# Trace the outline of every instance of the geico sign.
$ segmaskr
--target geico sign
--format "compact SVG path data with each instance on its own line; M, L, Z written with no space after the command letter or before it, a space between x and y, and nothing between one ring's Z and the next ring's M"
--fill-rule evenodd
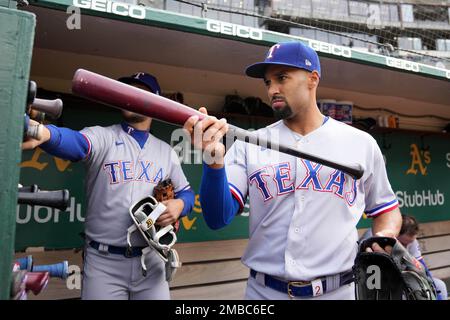
M311 40L309 40L309 44L313 49L317 51L345 57L349 58L352 56L351 49L349 48L344 47L331 44L319 41Z
M386 57L386 61L388 66L401 69L415 72L419 72L420 70L419 64L414 62L394 58Z
M116 14L116 15L127 16L137 19L144 19L146 16L146 11L144 7L117 2L104 0L73 0L73 5L80 8L89 9L102 12L106 12Z
M248 38L256 40L262 40L263 36L262 31L254 28L237 25L231 23L223 22L219 21L207 20L207 30L211 32L240 37L243 38Z

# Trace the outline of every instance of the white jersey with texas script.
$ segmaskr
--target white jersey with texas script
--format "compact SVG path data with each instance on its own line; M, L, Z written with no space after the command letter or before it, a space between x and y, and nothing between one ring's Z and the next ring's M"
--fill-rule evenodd
M171 179L177 192L187 189L189 185L183 172L177 155L168 144L150 134L142 149L134 138L122 129L122 125L118 124L108 127L95 126L86 128L81 131L88 139L91 150L88 157L85 161L87 171L85 184L86 188L87 206L85 224L85 230L87 238L105 244L125 247L127 243L126 238L127 228L133 224L128 212L130 206L144 197L152 194L157 183L167 178ZM144 241L139 236L133 236L132 241L133 245L144 245Z
M345 164L361 164L365 170L362 179L356 180L343 172L316 163L239 141L235 142L225 156L225 167L231 191L243 206L248 195L250 203L249 228L249 243L242 259L244 264L257 271L290 280L310 280L320 276L331 275L351 269L356 254L358 236L356 226L364 211L372 217L394 209L398 204L387 177L385 166L381 152L375 140L369 134L329 118L320 128L304 136L294 133L281 121L257 131L260 136L297 148L302 151Z

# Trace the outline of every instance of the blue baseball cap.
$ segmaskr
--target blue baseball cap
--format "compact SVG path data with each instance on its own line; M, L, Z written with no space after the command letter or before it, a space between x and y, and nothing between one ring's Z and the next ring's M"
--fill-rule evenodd
M145 86L153 93L159 95L161 95L161 89L157 80L156 77L153 76L147 73L142 72L138 72L138 73L132 75L128 77L122 77L117 80L119 81L128 84L141 84Z
M280 65L303 69L312 72L316 70L321 77L321 71L319 58L315 50L308 46L298 41L291 41L289 42L284 42L273 45L267 53L264 62L258 62L247 67L245 72L249 76L255 78L264 78L266 69L269 65Z

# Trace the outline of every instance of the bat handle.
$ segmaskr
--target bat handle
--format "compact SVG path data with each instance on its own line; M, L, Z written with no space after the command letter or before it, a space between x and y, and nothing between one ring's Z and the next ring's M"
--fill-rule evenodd
M18 204L37 205L42 206L46 206L62 210L66 210L70 200L69 191L65 189L64 190L48 191L40 191L32 193L28 192L18 192Z
M37 86L36 82L32 81L29 81L29 85L27 97L27 105L32 103L34 100L36 96L37 90Z
M28 186L21 186L18 188L18 192L29 192L34 193L32 192L37 192L39 191L39 187L35 184Z
M50 277L55 277L63 279L66 279L69 273L68 270L68 261L64 261L59 263L50 265L34 265L32 269L32 272L49 272Z
M336 169L340 170L348 174L358 180L363 176L364 170L360 164L343 164L336 161L333 161L321 158L317 156L306 153L294 148L268 140L258 136L253 132L231 125L229 125L229 129L226 136L228 139L239 140L266 148L284 153L289 155L308 160Z
M227 138L230 138L234 140L238 140L258 145L257 140L258 140L256 135L250 131L237 127L233 125L229 124L229 129L226 135Z
M26 136L31 138L39 140L42 138L43 130L43 125L41 124L37 124L39 125L29 125L26 132Z
M354 178L357 180L361 179L364 174L364 170L361 165L357 164L356 164L352 167L347 167L345 171L343 170L345 172L349 174Z

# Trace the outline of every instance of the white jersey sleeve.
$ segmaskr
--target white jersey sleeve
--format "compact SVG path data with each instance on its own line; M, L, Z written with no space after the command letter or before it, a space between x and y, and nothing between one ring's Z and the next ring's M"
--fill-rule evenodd
M224 160L226 173L231 193L238 201L242 210L245 204L248 191L247 175L246 152L246 144L240 141L236 141L230 148L227 152Z
M102 156L105 152L106 148L111 145L111 130L107 128L99 126L95 126L91 127L86 127L79 132L84 135L88 141L89 147L86 157L82 160L88 163L95 162L96 159L102 158Z
M174 186L174 191L177 193L185 190L189 188L190 187L189 183L186 178L182 169L181 164L178 157L176 153L172 148L170 151L170 159L169 176Z
M384 160L380 149L374 139L372 139L372 158L370 162L373 165L365 170L369 170L369 176L364 182L364 188L366 189L365 198L365 212L367 216L372 218L384 213L392 210L398 206L398 202L388 179Z

